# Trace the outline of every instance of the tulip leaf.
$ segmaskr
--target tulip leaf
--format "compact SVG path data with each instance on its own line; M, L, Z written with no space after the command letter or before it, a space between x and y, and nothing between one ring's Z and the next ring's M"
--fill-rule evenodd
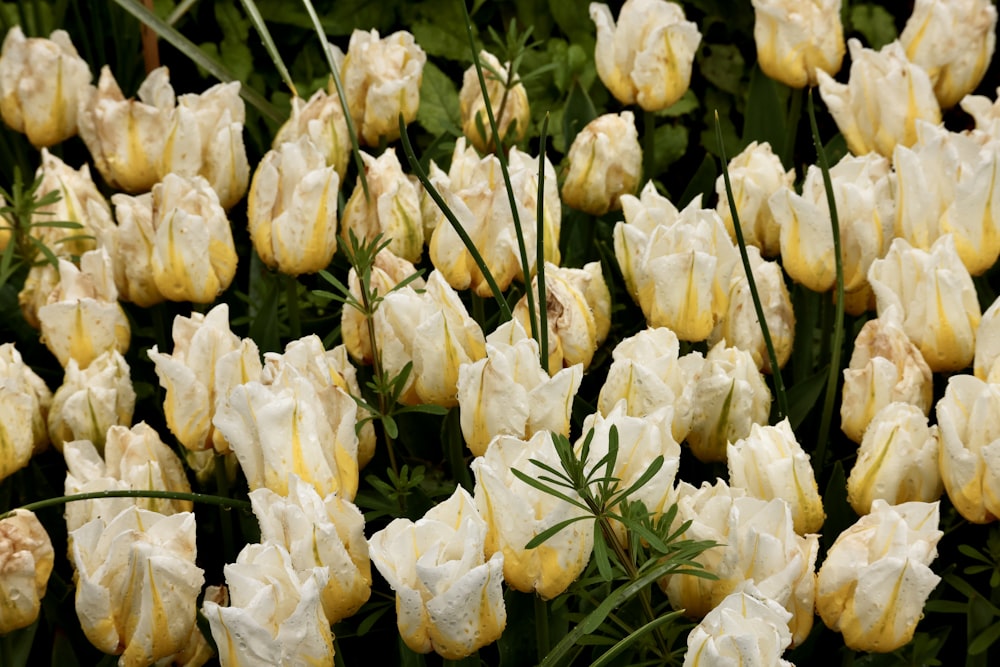
M815 406L826 384L828 372L826 365L818 372L789 388L787 393L789 397L788 416L791 428L796 431Z
M781 157L786 168L790 166L785 156L786 152L787 121L785 107L779 95L779 84L762 72L759 66L755 65L751 71L749 88L744 119L743 141L746 145L755 140L759 143L767 142L772 148L774 153Z
M424 66L420 89L420 104L417 114L417 119L421 126L433 135L448 135L457 136L461 135L458 92L453 80L430 61Z

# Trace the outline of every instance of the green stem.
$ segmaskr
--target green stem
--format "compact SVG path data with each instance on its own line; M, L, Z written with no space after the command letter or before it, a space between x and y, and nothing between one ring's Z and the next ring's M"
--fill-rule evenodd
M534 596L534 615L536 636L537 658L538 663L542 662L550 650L549 624L547 602L536 593Z
M547 293L547 285L545 279L545 256L544 189L546 149L549 115L547 111L541 127L539 154L538 187L536 198L536 271L538 288L539 310L539 348L540 364L544 370L549 371L548 352Z
M726 154L717 111L715 117L716 136L719 147L726 192L734 228L755 311L765 344L776 391L779 411L778 417L779 421L789 414L789 408L781 371L777 361L777 357L762 306L750 263L736 205L734 199L728 169L728 160Z
M643 144L642 167L643 168L642 179L644 183L652 180L655 167L655 129L656 121L655 112L647 110L643 112Z
M286 304L289 317L289 323L291 338L297 340L302 337L298 293L298 281L294 276L288 275L284 275L286 294Z
M478 296L475 292L471 292L470 294L472 310L472 316L481 329L486 330L485 313L484 301L483 298Z
M830 352L830 366L815 458L813 462L816 469L821 469L830 437L830 430L838 381L840 373L840 359L842 347L844 322L844 278L839 221L829 167L824 148L819 133L815 112L812 89L808 97L808 112L811 129L823 178L831 222L834 245L836 276L836 286L835 319Z
M228 563L235 556L233 528L231 515L225 507L219 506L219 518L221 529L224 554ZM214 458L216 489L220 497L229 497L229 484L225 467L225 456L217 453Z
M60 506L70 502L98 499L115 498L151 498L160 499L183 500L247 511L251 511L251 504L247 501L207 494L183 492L144 490L110 490L68 495L50 498L23 505L19 508L15 508L0 515L0 520L9 517L18 509L23 509L34 512L50 507Z
M790 93L789 110L786 122L786 135L785 144L780 157L783 165L787 168L793 164L794 150L797 138L798 128L801 118L803 93L803 89L799 88L793 88Z

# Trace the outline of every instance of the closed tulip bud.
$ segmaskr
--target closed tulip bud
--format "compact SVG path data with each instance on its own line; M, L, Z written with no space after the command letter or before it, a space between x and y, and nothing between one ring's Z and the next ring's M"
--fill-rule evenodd
M47 304L38 309L38 313L43 341L65 369L71 359L75 359L82 370L105 351L116 350L122 354L128 350L131 334L129 322L117 299L110 257L103 248L85 253L81 258L79 269L69 260L59 259L59 284L49 295Z
M791 188L794 182L795 170L785 170L779 157L773 153L770 144L753 141L739 154L729 161L728 168L734 200L745 244L759 248L763 256L772 257L780 253L780 228L768 205L768 199L781 188ZM716 178L716 189L719 199L716 209L734 243L737 239L723 176Z
M0 113L5 123L16 131L24 133L35 147L49 147L77 134L77 106L85 100L92 75L88 65L78 54L67 33L62 30L55 30L48 38L26 38L18 25L7 31L0 54Z
M944 397L937 403L936 412L940 438L940 469L945 489L954 506L964 518L975 523L988 523L1000 517L1000 405L1000 385L988 383L969 375L957 375L950 378Z
M687 639L687 647L683 667L716 667L728 664L755 666L793 667L791 663L780 658L793 639L787 627L792 615L780 605L762 594L750 583L739 590L731 593L692 630Z
M614 232L615 254L627 288L634 301L638 299L637 275L643 270L644 257L652 233L661 225L670 226L680 218L680 213L669 199L659 194L653 182L649 181L643 188L638 198L630 194L622 195L621 201L625 222L621 230L617 224ZM700 209L701 197L699 194L691 204Z
M725 461L727 444L749 435L754 424L766 423L771 406L771 394L750 353L718 343L707 354L701 367L692 380L694 384L692 400L693 410L690 430L686 438L693 454L702 462Z
M974 372L976 377L987 382L1000 384L1000 299L998 299L984 312L977 331L974 359Z
M18 509L0 521L0 591L0 634L5 634L28 626L35 622L39 615L41 604L54 563L54 552L51 541L45 529L34 514L28 510Z
M859 314L874 306L867 275L871 263L885 255L891 242L895 209L892 191L893 181L888 160L873 153L859 157L846 156L830 170L840 229L845 295L845 308L853 314ZM769 201L769 206L780 227L780 241L783 267L793 279L815 292L831 291L836 286L836 264L831 220L821 169L810 165L800 196L787 188L777 191Z
M315 567L300 571L296 569L288 552L279 543L247 544L237 557L237 561L224 567L230 601L228 607L206 597L202 610L210 625L212 636L219 650L219 660L222 667L240 667L244 665L331 665L335 662L332 633L322 605L322 594L329 577L329 568Z
M43 178L37 192L42 195L55 191L60 196L57 202L37 209L32 222L43 224L33 230L33 235L58 255L80 255L96 246L93 238L79 238L93 235L97 225L106 220L110 220L111 213L109 205L99 191L91 178L88 165L84 165L78 170L73 169L46 149L41 149L42 162L37 174ZM79 227L48 227L43 225L51 222L75 222Z
M755 13L754 35L759 66L766 75L793 88L802 88L817 84L817 69L831 76L840 70L845 48L840 12L842 0L824 0L802 4L787 0L752 0Z
M484 335L480 327L468 314L464 305L439 272L433 271L427 281L426 288L419 294L410 284L389 294L383 300L374 317L376 343L382 354L383 367L391 377L398 375L408 363L412 362L412 371L399 399L406 404L422 402L450 407L458 404L457 385L460 366L482 359L486 354Z
M506 612L502 591L504 556L497 552L485 559L487 524L480 515L472 498L464 489L458 488L450 498L430 510L416 522L399 518L371 537L370 544L372 561L396 593L397 626L403 640L410 649L419 653L435 652L447 660L458 660L497 640L506 626Z
M604 84L622 104L637 104L647 111L658 111L673 105L688 89L696 50L701 40L701 35L696 24L687 20L680 5L662 0L627 0L622 7L616 24L609 7L605 4L593 2L589 5L590 16L596 26L597 34L594 58L599 76Z
M44 381L26 365L12 342L0 345L0 481L27 465L34 453L44 450L49 441L46 425L46 419L52 403L52 395Z
M584 370L589 367L594 354L606 338L610 329L611 304L609 291L603 276L600 262L590 262L580 269L558 267L552 264L546 264L545 270L548 341L548 372L553 374L563 367L581 364ZM526 331L530 330L530 317L525 296L515 306L513 313ZM531 289L538 295L537 275L533 280ZM536 313L541 304L536 303Z
M928 567L937 555L936 546L941 537L938 503L911 502L893 506L877 498L872 505L872 511L839 535L831 547L818 573L816 609L828 628L841 633L848 648L859 651L890 652L910 642L922 614L925 601L941 579Z
M94 646L107 653L120 655L119 665L141 667L173 655L187 647L195 624L197 599L204 581L203 570L196 566L195 516L189 511L168 516L130 506L110 520L95 519L70 533L70 548L77 575L76 609L84 633Z
M22 288L18 295L18 300L24 320L35 329L40 329L40 323L38 319L38 310L47 303L49 295L55 290L59 283L59 269L48 262L33 265L29 270Z
M523 327L517 320L512 320L499 327L486 338L486 358L460 366L457 386L461 428L466 444L475 456L482 456L495 435L507 435L527 440L535 433L543 430L569 436L571 404L584 376L581 364L561 369L552 377L540 366L537 342L528 336Z
M114 425L108 429L102 453L90 440L77 440L66 442L62 450L68 467L64 488L67 495L109 490L145 490L190 493L191 489L183 464L173 450L163 443L158 433L142 421L133 427ZM187 500L144 498L109 498L81 501L67 504L65 514L68 531L72 531L97 518L109 522L122 511L132 506L166 515L192 511L193 503Z
M949 234L937 239L928 252L911 247L904 239L894 239L885 258L872 263L868 276L876 296L879 315L894 305L903 314L902 328L920 351L932 371L953 371L965 368L972 363L975 349L975 334L981 315L975 288L970 275L957 254L953 237Z
M267 489L257 489L250 493L251 504L260 525L262 543L279 544L288 551L294 570L308 573L312 568L329 567L330 576L322 593L322 605L328 621L333 624L353 615L370 597L371 573L368 544L364 535L364 518L356 506L334 494L322 498L312 486L293 474L289 476L288 497L281 496Z
M996 7L987 0L964 0L957 2L945 2L938 0L918 0L899 38L910 61L922 67L928 72L941 108L950 108L975 89L983 78L990 64L995 49L997 16Z
M307 136L294 143L285 143L268 152L257 167L248 199L248 226L255 249L265 264L289 275L315 272L327 267L337 249L337 198L340 182L334 166L327 167L324 156Z
M698 555L695 560L719 578L710 580L690 575L673 575L660 582L675 609L683 608L689 617L702 618L732 593L751 580L763 595L775 601L791 614L787 627L791 634L793 645L799 645L808 635L813 625L816 584L814 571L819 544L817 535L800 536L794 531L791 511L787 503L781 499L765 500L745 496L742 490L729 488L720 479L714 486L704 483L699 490L683 482L677 488L678 526L683 522L692 521L681 539L712 540L720 544Z
M153 225L155 232L154 246L151 255L151 266L156 287L168 300L211 303L229 286L235 274L237 258L229 222L215 192L202 177L188 179L168 173L163 181L154 186L152 191Z
M92 89L89 98L79 103L79 133L94 159L95 166L109 186L132 193L148 191L162 177L161 166L167 138L170 134L172 115L176 100L166 67L157 68L146 77L138 91L138 100L126 100L110 69L103 66L96 91Z
M501 63L493 54L481 50L479 55L490 103L502 145L516 143L524 138L531 121L528 98L523 84L518 77L511 81L510 63ZM493 151L494 143L482 91L476 69L474 65L465 71L459 98L463 135L480 151L484 153Z
M937 125L941 120L941 113L930 78L924 69L908 60L902 45L897 41L886 45L879 51L864 48L858 40L852 38L848 42L851 58L850 78L847 84L839 84L823 71L817 71L820 94L846 140L849 149L857 156L874 151L890 158L896 145L910 146L917 140L915 122L919 118Z
M377 159L362 152L369 191L365 192L359 179L351 196L345 205L341 221L340 236L349 248L351 232L361 241L372 242L379 233L389 243L388 248L393 254L412 262L419 262L424 246L423 226L419 194L414 184L406 178L394 149L383 152Z
M746 273L741 264L730 279L727 311L719 321L708 338L709 346L723 340L727 346L740 348L750 352L758 368L766 372L773 373L761 325L757 318L752 295ZM747 252L758 294L780 370L791 356L794 340L795 318L790 297L781 267L777 262L761 260L760 252L756 247L748 246Z
M106 433L112 425L131 425L136 396L131 382L129 365L117 351L111 350L102 354L82 371L75 359L71 359L65 370L63 383L55 393L48 417L48 430L53 445L62 451L63 443L73 440L90 440L99 450L103 451Z
M731 487L745 489L749 495L766 500L777 498L785 500L791 509L795 531L801 535L818 532L823 525L825 514L809 457L798 442L787 418L775 426L752 425L749 436L727 445L727 460Z
M907 403L891 403L876 414L865 433L859 449L857 460L850 472L847 484L848 499L857 514L863 515L869 512L875 499L880 499L894 505L912 501L933 502L940 498L944 490L938 462L939 457L938 426L928 427L926 415L918 408Z
M168 427L180 443L189 450L200 451L214 448L219 454L229 452L229 445L224 436L213 427L212 418L218 406L237 385L259 379L262 367L256 345L249 339L241 340L230 331L228 305L220 304L206 314L194 313L189 317L178 316L174 320L172 329L173 353L160 352L156 345L147 353L154 365L161 386L166 390L164 413Z
M703 362L700 354L694 353L679 358L679 339L669 328L645 329L631 337L622 340L612 352L612 363L598 398L598 410L606 417L621 399L625 399L628 415L644 417L665 405L673 406L672 435L678 443L686 439L692 418L693 380Z
M369 277L369 289L375 294L384 296L394 289L398 284L417 273L415 266L410 262L396 256L387 249L383 249L376 256ZM348 352L357 361L364 364L371 364L373 360L368 324L362 312L357 308L347 305L341 309L341 335ZM362 288L356 271L352 266L348 275L348 287L352 296L359 303L363 303ZM427 283L417 275L409 284L418 290L424 289Z
M326 165L334 168L342 181L345 176L351 151L351 143L343 108L337 94L328 94L326 90L318 89L306 103L301 98L293 97L291 101L291 114L289 118L276 134L271 148L278 149L283 143L297 143L301 137L307 136L324 157Z
M628 194L634 194L639 184L642 166L642 153L632 112L624 111L619 114L605 114L594 119L578 133L568 152L568 168L561 192L563 203L596 217L621 208L620 196Z
M353 500L358 488L358 438L355 432L357 405L350 397L340 395L336 410L330 410L309 380L290 371L278 383L266 385L255 381L236 386L225 400L217 406L213 423L235 453L251 489L267 488L281 495L288 494L288 476L294 473L313 486L323 496L335 493L348 500Z
M876 414L890 403L903 402L917 407L925 416L929 413L932 402L932 373L919 349L911 342L902 328L899 309L889 308L878 318L867 321L856 338L848 368L844 370L841 411L841 429L853 442L860 443L867 427Z
M152 266L152 257L155 250L156 231L153 225L153 202L151 192L136 196L117 194L112 196L117 224L109 218L99 217L95 219L94 231L100 247L104 248L112 258L114 280L120 299L144 307L148 307L164 301L165 297L156 286Z
M401 30L381 39L377 30L368 32L356 30L351 35L348 49L341 68L341 75L350 113L354 121L360 139L368 146L378 146L381 141L390 142L399 137L398 117L401 113L407 125L416 118L420 100L420 87L426 54L415 42L412 34Z
M545 530L569 518L585 516L582 510L562 499L529 486L515 477L511 470L516 469L530 475L538 474L528 459L534 459L559 470L560 465L550 432L539 431L526 441L508 436L499 436L492 441L484 455L475 459L471 465L476 481L474 494L476 506L487 524L486 554L503 553L503 578L510 587L521 592L537 592L543 599L551 599L561 594L583 571L589 562L593 546L594 521L583 520L572 523L533 549L524 549L529 541ZM577 498L574 491L566 491L570 497Z
M499 159L492 154L480 159L473 148L467 147L464 137L457 140L449 176L439 175L435 184L475 245L500 289L505 290L515 278L524 281L513 214L504 183ZM429 254L435 266L455 289L472 289L478 296L489 297L492 293L481 271L450 222L443 221L438 223L430 239ZM510 152L508 170L528 261L529 275L536 271L537 243L536 225L539 159L512 148ZM558 263L560 258L558 247L561 224L561 209L555 169L545 158L545 187L543 195L543 240L545 261Z

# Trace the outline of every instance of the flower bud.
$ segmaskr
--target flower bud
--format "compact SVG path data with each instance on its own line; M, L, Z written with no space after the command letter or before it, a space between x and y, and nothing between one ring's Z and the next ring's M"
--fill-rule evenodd
M55 290L59 283L59 272L57 267L48 262L33 265L29 270L23 286L18 295L18 301L25 320L29 325L36 329L40 329L41 325L38 319L38 310L47 303L49 295Z
M106 435L112 425L131 425L136 396L131 382L129 365L117 351L111 350L101 354L82 371L75 359L70 359L65 371L63 383L55 393L48 417L49 434L53 445L61 451L64 443L73 440L89 440L102 452Z
M781 188L791 188L794 182L795 170L785 171L778 156L773 153L769 143L752 141L743 151L729 161L728 168L733 195L745 244L759 248L763 256L772 257L780 252L779 238L780 228L768 205L768 199ZM723 175L716 178L716 192L719 198L716 210L735 244L737 240Z
M596 216L621 208L620 197L626 194L634 194L639 183L642 166L642 153L632 111L624 111L619 114L605 114L594 119L581 130L574 140L567 155L568 170L561 192L564 204Z
M15 130L26 134L29 140L36 148L52 146L77 134L77 105L84 102L92 75L88 65L78 54L67 33L62 30L55 30L48 38L25 38L20 26L15 26L6 33L0 55L0 114L6 124Z
M820 94L845 138L850 151L857 156L874 151L890 158L896 144L911 146L916 140L915 119L922 119L934 124L941 122L941 113L930 78L923 68L910 62L898 41L885 45L880 51L864 48L858 40L852 38L848 42L851 58L850 78L847 84L838 83L825 72L817 70Z
M341 75L350 113L356 126L359 137L367 146L378 146L382 141L391 142L399 137L398 117L401 113L407 125L416 118L420 100L420 87L426 54L415 42L412 33L399 31L379 40L379 32L373 29L369 32L355 30L351 36L347 53L342 64Z
M37 192L43 196L54 191L58 193L59 200L52 204L36 209L32 221L42 225L33 229L33 235L57 255L81 255L96 246L94 239L78 237L92 236L97 226L110 218L111 213L109 205L99 191L91 178L88 165L84 164L79 170L75 170L43 148L41 152L42 162L37 174L42 180ZM79 227L48 227L43 225L55 222L62 223L67 222L76 223Z
M52 395L44 381L26 365L12 342L0 345L0 441L3 447L3 454L0 458L0 481L27 465L34 453L44 450L49 441L46 426L46 419L52 403Z
M758 63L762 71L770 77L794 89L817 85L817 69L834 76L840 69L845 50L843 31L840 15L842 0L824 0L805 4L789 0L752 0L755 13L754 38L756 43Z
M45 595L48 580L54 566L54 551L48 534L35 515L28 510L18 509L0 521L0 591L0 634L5 635L10 632L29 626L38 618L42 599Z
M484 50L479 55L490 104L502 145L519 142L524 138L531 121L528 99L523 83L518 77L508 89L507 84L510 75L510 63L502 63L492 54ZM464 72L459 99L463 135L482 153L491 152L495 145L477 72L474 64Z
M151 192L136 196L115 193L112 198L118 225L114 224L110 219L98 219L94 231L100 246L106 250L111 257L114 275L114 281L121 299L143 307L148 307L164 301L165 297L156 286L152 266L152 257L155 250L156 231L153 225L153 202Z
M291 116L278 131L272 143L272 149L278 149L283 143L297 143L301 137L307 136L324 157L326 165L333 167L342 181L346 173L352 148L344 112L338 96L319 88L306 103L301 98L293 97L291 101Z
M682 97L689 87L693 62L701 37L696 24L687 20L681 5L661 0L627 0L621 8L617 26L608 5L594 2L590 3L590 17L596 26L597 34L594 58L599 76L604 84L622 104L637 104L646 111L658 111L669 107Z
M763 595L751 583L729 595L692 630L687 639L687 647L683 667L712 667L727 664L794 667L780 657L793 640L787 626L792 615L779 604Z

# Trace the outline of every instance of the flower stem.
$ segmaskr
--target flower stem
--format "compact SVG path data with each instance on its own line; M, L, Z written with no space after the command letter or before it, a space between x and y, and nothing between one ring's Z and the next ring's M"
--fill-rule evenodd
M643 111L643 145L642 166L643 170L642 177L644 183L652 180L655 167L655 127L656 121L655 112L651 111Z
M68 495L45 499L24 505L19 508L11 509L0 516L0 520L9 517L18 509L23 509L34 512L41 509L63 505L71 502L87 500L111 498L147 498L183 500L247 511L251 511L251 505L248 501L207 494L183 492L144 490L109 490Z
M225 557L229 563L235 554L233 530L231 517L225 507L219 506L219 520L221 528L223 547ZM225 456L217 453L214 458L216 489L220 497L229 497L229 483L225 468Z
M547 602L536 593L534 596L534 615L536 636L537 658L537 662L541 663L547 655L550 649L548 614Z

